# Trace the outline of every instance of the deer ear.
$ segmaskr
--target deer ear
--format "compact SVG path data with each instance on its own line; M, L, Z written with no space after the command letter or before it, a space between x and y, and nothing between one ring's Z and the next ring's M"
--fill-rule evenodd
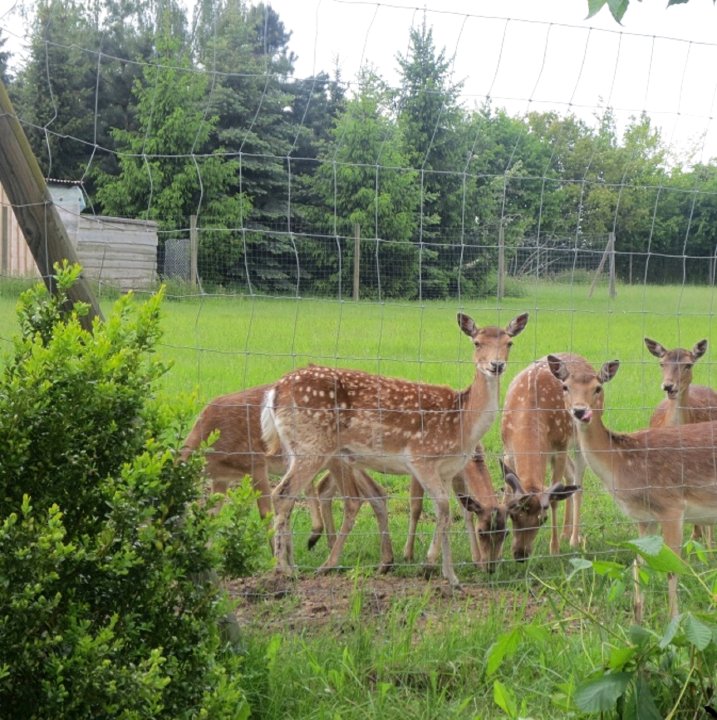
M614 360L605 363L602 367L598 375L598 379L599 379L601 383L605 383L611 380L617 373L620 364L619 360Z
M662 358L668 351L659 343L645 336L644 342L649 352L654 356L658 358Z
M506 328L506 332L513 337L521 333L525 328L527 324L528 320L528 313L524 313L512 319Z
M462 494L457 494L458 499L463 506L466 511L471 512L479 516L483 514L484 510L483 506L479 502L469 495L461 493Z
M695 361L704 355L707 350L708 344L707 338L700 341L701 342L696 343L692 351L693 356Z
M475 337L478 331L478 328L475 323L473 319L469 316L465 314L459 312L457 315L457 319L459 326L464 333L470 337Z
M561 359L554 355L548 355L547 358L548 365L551 372L555 378L562 382L567 378L568 374L567 368L565 364Z
M501 458L499 461L505 482L510 488L513 494L523 496L525 492L516 473L507 465L503 461Z

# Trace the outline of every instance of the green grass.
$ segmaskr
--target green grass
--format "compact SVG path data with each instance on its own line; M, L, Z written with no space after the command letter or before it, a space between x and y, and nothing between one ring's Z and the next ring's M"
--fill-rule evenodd
M459 597L435 610L433 595L393 600L385 613L373 614L367 609L370 597L363 585L379 558L375 521L368 507L362 507L356 528L347 542L341 564L357 579L350 614L325 628L277 631L290 598L270 605L266 625L246 628L246 674L258 718L428 718L569 717L560 704L593 669L603 666L616 638L631 622L630 598L613 579L587 571L570 576L572 557L628 562L630 556L618 545L637 533L588 470L583 503L584 548L577 554L564 545L561 557L547 556L548 529L540 533L533 560L521 565L509 560L509 541L498 573L489 578L473 567L461 521L454 522L453 549L459 576L469 586L487 591L480 608ZM587 285L522 284L520 297L457 302L401 303L338 302L329 300L220 297L169 299L164 304L164 336L158 354L173 365L160 390L179 407L189 396L195 413L214 396L277 379L284 371L311 362L350 367L461 388L472 382L471 344L456 326L456 311L468 312L479 324L504 324L523 311L531 313L528 327L515 341L502 391L518 371L547 352L575 351L596 365L615 358L621 360L620 372L606 388L606 425L624 432L645 426L655 405L661 400L659 364L644 348L643 337L647 335L666 345L689 347L702 338L712 338L716 294L711 288L620 286L614 300L601 285L589 299ZM391 496L389 508L394 551L399 559L408 523L407 479L377 476ZM310 553L304 545L309 529L308 514L297 508L294 518L296 562L306 575L326 557L323 542ZM14 289L0 289L0 350L9 352L16 328ZM649 623L660 629L667 620L665 577L657 576L649 585ZM521 643L490 673L485 661L492 645L513 628L521 629ZM684 609L700 610L706 602L695 578L686 579L680 593ZM713 346L694 370L695 383L717 385ZM484 439L494 480L498 486L499 426L496 422ZM432 531L432 510L427 505L416 549L417 557L424 557ZM420 578L422 568L397 562L396 578ZM504 710L494 700L497 680L510 693ZM692 557L697 573L709 573L711 568ZM340 503L335 503L336 521L340 522ZM518 708L511 711L510 692Z

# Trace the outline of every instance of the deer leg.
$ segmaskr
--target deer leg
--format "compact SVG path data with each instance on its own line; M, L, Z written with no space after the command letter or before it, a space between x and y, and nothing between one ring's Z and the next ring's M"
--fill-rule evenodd
M683 535L683 514L678 515L662 520L662 530L665 543L679 556L681 554ZM677 575L673 573L668 573L668 597L670 618L674 618L679 614L677 589L678 581Z
M642 591L640 580L640 567L641 559L638 555L633 562L633 573L634 603L633 607L635 622L641 625L644 615L644 597ZM638 533L641 538L648 534L654 533L656 528L655 523L649 522L638 522Z
M462 512L468 537L472 561L477 565L483 567L485 564L485 560L482 556L477 538L474 520L474 514L461 505ZM453 490L456 495L469 495L463 474L459 474L453 478Z
M558 554L560 551L560 540L558 530L559 526L558 509L558 502L551 502L551 537L549 549L551 554ZM552 472L552 480L551 485L562 480L565 472L567 458L566 454L561 452L555 455L551 458ZM562 536L567 537L570 533L570 527L568 524L568 518L571 517L572 507L572 496L566 500L565 517Z
M385 489L373 480L368 474L361 470L355 470L354 477L359 495L365 499L371 506L376 518L380 536L381 560L378 570L381 574L387 572L392 566L394 561L393 550L388 522L387 495Z
M272 498L274 509L274 546L276 561L276 571L280 573L289 574L293 573L293 550L290 521L292 510L298 496L307 489L317 472L322 468L323 459L316 459L312 460L305 458L298 459L294 457L291 461L289 468L284 476L272 493Z
M691 536L693 540L702 541L706 548L710 549L712 545L712 537L713 533L711 525L704 525L694 524Z
M450 526L451 522L450 507L450 495L440 478L436 477L433 481L423 482L424 489L428 492L434 503L436 511L436 525L427 556L427 563L429 567L435 565L439 550L442 554L442 575L452 587L459 588L460 584L454 570L450 542Z
M577 448L574 461L569 458L568 470L573 484L579 486L581 490L573 494L569 499L571 503L572 517L572 530L569 543L571 547L576 548L580 546L582 542L582 537L580 533L580 510L581 512L583 478L587 465L584 457L581 451Z
M319 522L315 524L312 516L312 533L308 541L308 548L312 549L318 541L324 531L326 532L327 542L330 550L332 548L336 538L336 534L332 510L332 501L337 492L336 482L331 472L327 472L316 482L316 489L320 510Z
M409 517L409 526L407 538L403 551L403 557L408 562L414 561L414 547L417 528L422 512L424 489L418 480L412 475L410 484L409 497L410 512Z
M259 493L256 501L261 519L267 518L272 513L272 489L269 480L268 470L265 464L254 466L254 471L252 475L252 488ZM269 542L273 553L274 547L273 537L269 537ZM229 484L224 478L224 483L224 491L225 495Z
M341 489L340 491L344 501L344 508L342 524L333 544L329 555L326 560L317 570L318 573L326 572L336 567L346 539L353 528L358 513L363 501L358 495L354 483L344 478L341 482Z

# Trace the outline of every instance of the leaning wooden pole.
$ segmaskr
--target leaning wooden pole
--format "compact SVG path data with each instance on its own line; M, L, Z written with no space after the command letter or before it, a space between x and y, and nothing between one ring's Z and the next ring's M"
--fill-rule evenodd
M55 207L38 163L32 151L28 140L16 116L4 84L0 81L0 180L12 205L18 222L49 292L55 293L56 289L53 273L53 265L64 260L74 264L78 262L77 254ZM88 315L82 319L83 327L90 329L94 317L102 318L100 307L87 282L81 276L68 292L70 301L87 303L90 309Z

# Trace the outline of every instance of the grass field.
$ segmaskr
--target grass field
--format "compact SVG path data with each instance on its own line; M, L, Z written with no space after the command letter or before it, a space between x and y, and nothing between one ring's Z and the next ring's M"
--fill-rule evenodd
M343 588L350 587L347 611L320 624L296 621L301 587L281 599L258 601L246 617L246 671L257 718L414 718L582 717L573 700L577 686L594 671L608 665L620 647L630 645L631 600L629 587L616 569L600 573L588 568L574 573L576 560L595 560L627 566L632 554L619 545L637 535L633 525L624 518L589 470L584 487L584 548L575 553L566 544L560 557L547 556L547 528L541 534L533 560L520 565L511 561L507 542L504 562L490 579L473 566L461 522L454 522L453 555L467 594L444 596L439 581L425 582L420 566L401 563L400 554L407 527L407 479L377 476L390 493L390 518L397 568L383 583L379 608L372 569L378 561L378 540L374 518L365 506L343 555ZM471 343L457 328L456 311L468 312L479 324L505 324L525 310L531 315L526 331L516 339L501 392L525 365L549 352L574 351L597 365L616 358L622 362L618 375L606 388L606 425L623 432L645 426L654 407L662 398L658 362L644 349L645 335L669 346L691 347L700 339L713 337L715 294L711 288L621 286L612 301L601 285L589 299L587 285L524 284L521 297L458 302L402 303L357 303L326 300L223 297L169 298L164 305L164 337L158 352L172 366L160 388L172 402L194 414L214 396L276 379L285 371L310 362L351 367L460 388L472 382ZM700 611L707 604L699 581L712 580L709 559L693 551L689 558L697 576L684 579L681 589L682 609ZM303 542L309 529L306 512L294 512L296 560L306 580L325 557L324 544L310 553ZM647 625L661 634L667 622L665 578L658 574L649 580ZM8 352L16 329L14 288L0 290L0 351ZM713 346L694 370L695 383L717 386ZM483 438L494 479L498 486L499 422ZM675 687L675 707L680 708L679 684L689 668L677 652L667 688ZM432 530L432 513L427 504L416 556L424 557ZM391 594L392 582L402 588L410 580L414 592Z

